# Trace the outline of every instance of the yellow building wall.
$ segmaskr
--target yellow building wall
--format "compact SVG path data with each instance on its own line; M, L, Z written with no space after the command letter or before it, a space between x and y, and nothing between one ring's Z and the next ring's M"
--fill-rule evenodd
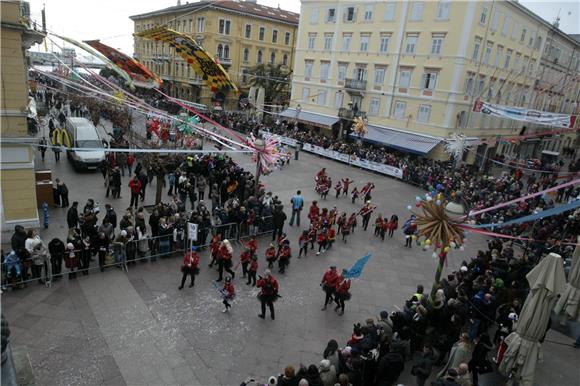
M33 219L37 218L36 200L34 169L19 169L17 170L2 170L0 178L1 182L4 216L5 221L12 221L22 219Z

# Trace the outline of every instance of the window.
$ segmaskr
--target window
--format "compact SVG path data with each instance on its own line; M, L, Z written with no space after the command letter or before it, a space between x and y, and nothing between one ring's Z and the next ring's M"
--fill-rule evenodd
M356 17L356 8L354 7L347 7L345 11L343 19L347 22L354 22Z
M514 21L511 35L511 39L514 40L516 39L517 34L517 30L518 26L516 21L515 23Z
M343 104L344 94L341 92L336 92L335 95L335 108L339 109L340 108L341 108Z
M536 38L535 46L535 50L539 50L541 49L542 41L542 37L540 36L538 36L537 40Z
M310 88L304 87L302 90L302 101L307 102L309 100L310 96Z
M285 45L289 45L290 44L290 40L291 36L290 32L286 32L285 35Z
M485 24L487 20L488 10L487 6L483 6L482 8L482 12L481 13L479 22L482 24Z
M248 69L244 68L242 71L242 83L247 83L248 81Z
M372 97L370 102L369 109L369 115L373 116L377 116L379 114L380 106L380 98L376 97Z
M479 51L481 46L482 40L480 37L476 37L475 40L474 50L472 56L472 60L477 61L479 57Z
M499 13L496 11L494 11L491 22L490 29L494 33L497 29L499 21L499 17L500 17Z
M475 75L472 73L468 73L467 76L465 83L464 92L465 95L469 95L471 96L473 95L475 79Z
M516 57L514 63L514 69L516 70L520 70L521 58L521 53L516 53Z
M493 43L491 42L487 42L486 47L483 58L483 64L489 64L489 62L493 46Z
M249 49L247 48L245 48L243 54L243 60L244 62L248 62L249 60Z
M306 80L309 80L312 76L313 63L315 63L311 60L307 60L306 59L305 64L304 76Z
M263 62L263 54L261 50L258 50L257 55L257 63L260 64Z
M219 20L219 33L221 34L230 35L231 22L230 20L220 19Z
M375 67L375 72L374 85L379 87L383 86L385 79L385 67Z
M184 64L182 63L180 64L181 72L181 76L183 79L184 75Z
M410 87L411 77L411 70L407 69L402 69L401 71L400 69L399 80L399 87L404 88L408 88Z
M317 8L312 8L310 16L310 23L312 24L316 24L318 23L319 15L319 9Z
M326 19L325 22L328 23L335 23L336 19L336 9L334 8L329 8L327 11Z
M283 55L283 60L282 64L286 66L288 65L288 55L286 54Z
M405 118L406 106L406 102L398 101L396 101L395 106L394 118L400 120L406 119Z
M370 38L370 35L368 34L361 34L360 49L361 52L367 52Z
M418 36L416 35L412 35L408 34L406 38L406 46L405 53L408 54L414 54L415 52L417 41Z
M384 21L392 21L395 19L396 7L396 3L394 2L390 2L385 5Z
M357 65L354 70L354 79L358 81L365 81L367 78L367 72L366 67L361 66Z
M320 106L325 106L326 104L327 95L327 91L325 90L320 90L318 91L317 104Z
M176 29L179 33L180 31L180 23L181 23L179 19L176 24Z
M250 39L251 38L251 34L252 26L249 24L248 23L245 27L245 37L246 39Z
M388 51L390 39L390 35L381 35L380 42L379 52L382 53L387 53Z
M508 48L506 55L504 65L504 69L509 69L510 62L512 54L513 54L513 50L509 49Z
M523 28L521 33L520 42L523 43L525 41L526 35L527 30L524 28Z
M441 49L443 41L445 37L445 35L439 34L434 34L433 33L432 38L431 55L440 55L441 53Z
M325 83L328 79L329 74L330 62L326 61L322 61L320 67L320 79L321 83Z
M265 27L260 27L259 32L259 39L260 41L264 41L265 33Z
M229 54L230 52L229 45L225 45L224 48L224 59L229 59L230 55Z
M510 16L506 15L504 18L504 20L501 33L503 36L507 36L508 32L509 32L509 28L511 20Z
M448 20L449 18L450 4L450 0L441 0L438 2L437 9L437 14L436 16L437 20Z
M271 64L275 64L276 59L276 55L275 52L271 52L270 61Z
M205 29L205 18L203 17L198 17L197 20L197 33L203 33Z
M193 19L189 19L188 28L188 32L191 33L193 32Z
M308 48L309 50L313 50L315 47L316 33L309 33L308 36Z
M423 8L424 5L423 2L413 2L411 10L411 15L410 20L413 21L418 21L422 20Z
M371 4L369 4L365 6L364 17L364 21L368 22L372 21L373 11L373 5Z
M434 71L428 72L430 71L423 73L422 80L422 86L421 84L422 89L427 90L431 90L431 91L435 89L437 80L437 72L432 72Z
M352 34L350 33L344 33L343 35L343 39L342 50L345 51L349 51L352 37Z
M273 30L272 33L272 43L277 43L278 37L278 30Z
M535 38L535 34L536 33L532 32L530 38L529 37L528 47L532 48Z
M337 80L340 81L345 81L347 70L348 64L346 63L339 63L338 66L338 75Z
M485 83L485 76L480 76L477 86L476 93L475 91L475 96L480 96L483 91Z
M496 48L496 52L495 65L496 67L500 67L503 57L503 52L504 48L503 47L498 45Z
M419 108L417 117L417 121L420 122L427 123L429 120L431 110L431 106L429 105L422 104Z
M326 50L328 51L332 49L333 33L325 33L324 38L324 50Z
M222 59L223 57L223 45L221 44L219 44L217 48L217 53L218 59Z

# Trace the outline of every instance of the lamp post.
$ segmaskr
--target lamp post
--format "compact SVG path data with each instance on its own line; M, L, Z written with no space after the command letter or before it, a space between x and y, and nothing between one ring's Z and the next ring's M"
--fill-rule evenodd
M449 242L449 240L433 240L435 243L435 245L439 244L441 249L440 253L438 255L438 263L436 272L429 298L432 303L434 301L436 292L439 284L446 259L447 255L445 251L445 247ZM457 192L455 201L450 201L445 207L444 211L446 216L450 219L459 222L461 222L465 213L465 207L460 203L461 198L461 194Z
M261 174L261 151L263 151L265 147L265 142L261 139L257 139L254 143L254 147L256 148L257 152L256 159L255 188L255 194L257 198L259 191L259 182Z

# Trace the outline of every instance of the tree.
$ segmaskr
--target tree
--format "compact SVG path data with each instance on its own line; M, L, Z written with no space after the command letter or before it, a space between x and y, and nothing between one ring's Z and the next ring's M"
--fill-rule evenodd
M271 104L280 104L287 103L290 97L290 86L292 70L290 70L287 66L280 64L258 64L258 65L248 70L249 84L256 87L263 87L265 91L265 102Z

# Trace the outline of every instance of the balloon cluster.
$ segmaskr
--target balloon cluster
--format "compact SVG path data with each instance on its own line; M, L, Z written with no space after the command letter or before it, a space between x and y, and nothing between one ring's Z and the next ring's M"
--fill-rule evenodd
M252 133L247 140L247 144L251 146L255 151L252 157L253 161L257 162L259 152L260 156L260 163L261 173L266 175L271 173L277 165L281 157L281 154L279 150L280 142L279 138L274 135L263 139L264 143L264 147L258 146L256 143L257 139Z

